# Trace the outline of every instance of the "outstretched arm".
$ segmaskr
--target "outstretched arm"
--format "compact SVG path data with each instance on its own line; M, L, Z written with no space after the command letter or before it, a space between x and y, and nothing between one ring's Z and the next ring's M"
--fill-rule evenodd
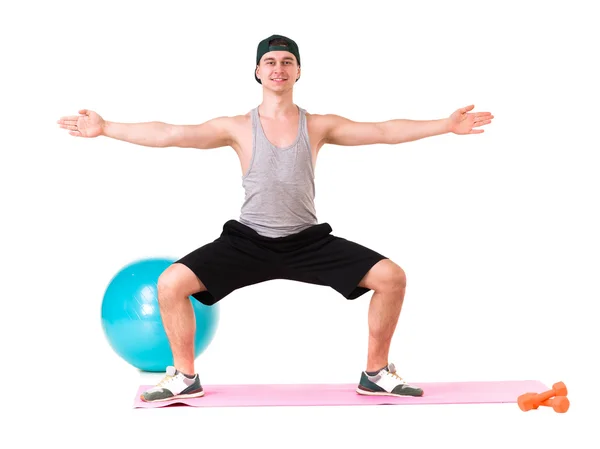
M490 112L469 113L475 106L471 105L457 110L448 118L433 120L418 120L398 119L381 122L357 122L335 115L324 115L326 122L326 133L325 142L330 144L348 146L378 144L396 144L408 142L451 132L458 135L483 133L484 130L475 128L491 123L493 116Z
M151 147L186 147L202 149L212 149L232 145L232 117L218 117L196 125L174 125L157 121L140 123L121 123L106 121L94 111L81 109L78 116L69 116L63 117L57 122L64 129L68 129L71 136L89 138L103 136L139 145Z

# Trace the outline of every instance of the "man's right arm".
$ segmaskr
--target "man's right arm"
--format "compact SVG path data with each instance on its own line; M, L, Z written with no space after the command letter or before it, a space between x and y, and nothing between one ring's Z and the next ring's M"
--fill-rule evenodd
M230 146L232 142L232 117L218 117L196 125L176 125L160 122L132 123L121 123L105 121L103 128L102 135L119 140L140 145L152 147L174 147L208 149Z

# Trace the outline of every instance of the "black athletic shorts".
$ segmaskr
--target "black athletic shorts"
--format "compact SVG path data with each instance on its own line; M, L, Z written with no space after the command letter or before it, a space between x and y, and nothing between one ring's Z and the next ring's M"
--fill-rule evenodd
M229 220L224 225L220 237L190 253L177 261L191 269L208 290L191 295L205 305L213 305L236 289L270 280L285 279L332 287L347 299L356 299L370 290L357 285L376 263L386 257L368 248L342 238L331 235L332 229L328 223L321 223L289 236L274 238L262 236L251 228L235 220Z

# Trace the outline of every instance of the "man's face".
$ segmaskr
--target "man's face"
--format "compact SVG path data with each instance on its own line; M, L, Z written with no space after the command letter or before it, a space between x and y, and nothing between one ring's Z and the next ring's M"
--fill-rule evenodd
M272 51L265 54L261 59L257 68L257 76L261 81L263 86L271 89L284 90L294 87L293 86L300 75L300 68L297 64L296 58L293 54L286 51Z

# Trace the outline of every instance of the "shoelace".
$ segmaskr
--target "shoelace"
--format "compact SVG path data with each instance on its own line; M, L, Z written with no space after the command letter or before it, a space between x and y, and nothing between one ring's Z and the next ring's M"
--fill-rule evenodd
M171 382L174 378L173 376L167 375L157 384L157 387L164 387Z
M403 383L405 384L406 383L403 378L399 376L396 372L397 371L386 371L388 375L390 375L398 379Z

